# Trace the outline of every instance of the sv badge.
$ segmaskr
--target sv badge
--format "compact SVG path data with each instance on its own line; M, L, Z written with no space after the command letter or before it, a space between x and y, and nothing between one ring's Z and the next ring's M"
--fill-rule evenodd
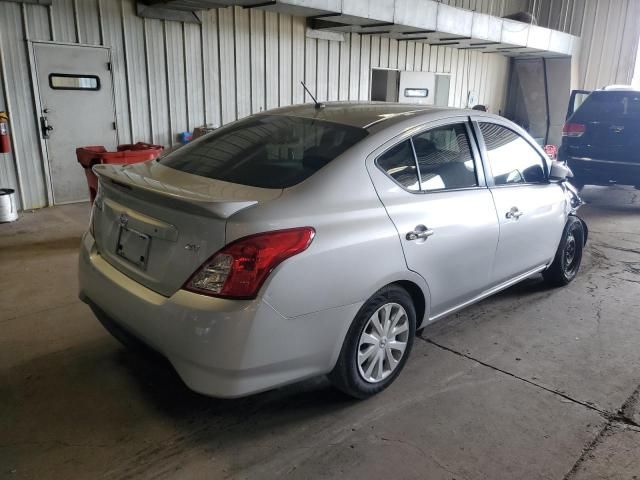
M195 253L199 250L200 246L200 245L193 243L189 243L184 246L185 250L191 251Z

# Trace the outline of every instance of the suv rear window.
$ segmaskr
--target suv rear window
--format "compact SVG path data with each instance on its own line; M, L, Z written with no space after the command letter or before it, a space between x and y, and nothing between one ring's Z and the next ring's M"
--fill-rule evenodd
M259 115L235 122L193 142L160 159L160 164L185 172L227 182L265 188L286 188L300 183L366 136L368 132L361 128L313 119L279 115Z
M602 92L595 92L588 96L582 105L581 105L572 118L579 121L598 120L621 120L625 119L634 120L640 120L640 92L621 92L606 91Z

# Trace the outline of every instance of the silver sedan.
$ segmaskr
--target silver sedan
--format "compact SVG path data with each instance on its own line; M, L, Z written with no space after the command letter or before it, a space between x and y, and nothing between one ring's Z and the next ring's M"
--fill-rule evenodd
M94 168L100 180L88 232L83 237L79 266L80 295L108 330L127 345L145 344L168 358L189 388L216 397L239 397L326 373L342 391L360 399L378 393L394 381L407 361L417 329L540 272L551 286L569 284L577 274L587 234L586 224L575 215L581 200L566 181L569 170L550 160L525 131L503 118L481 112L379 103L330 103L322 106L304 105L268 111L230 124L155 161L126 166L101 165Z

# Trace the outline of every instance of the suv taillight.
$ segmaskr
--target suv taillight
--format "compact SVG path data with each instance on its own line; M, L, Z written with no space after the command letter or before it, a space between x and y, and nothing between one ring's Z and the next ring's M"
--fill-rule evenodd
M563 128L562 132L562 136L569 137L581 137L585 132L586 128L584 124L574 123L566 123Z
M248 299L255 298L260 288L270 273L283 261L306 250L311 243L316 231L310 227L295 228L261 233L241 238L229 244L216 253L196 271L186 283L183 288L190 291L210 296L239 299Z

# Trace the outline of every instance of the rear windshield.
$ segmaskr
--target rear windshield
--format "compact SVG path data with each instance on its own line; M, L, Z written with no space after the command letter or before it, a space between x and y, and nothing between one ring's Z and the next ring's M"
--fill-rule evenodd
M576 112L574 116L574 120L590 121L601 121L640 120L640 92L595 92L588 96L584 102Z
M235 122L187 145L159 160L161 164L181 171L222 181L265 188L286 188L297 184L313 174L367 135L367 131L360 128L312 119L278 115L259 115Z

